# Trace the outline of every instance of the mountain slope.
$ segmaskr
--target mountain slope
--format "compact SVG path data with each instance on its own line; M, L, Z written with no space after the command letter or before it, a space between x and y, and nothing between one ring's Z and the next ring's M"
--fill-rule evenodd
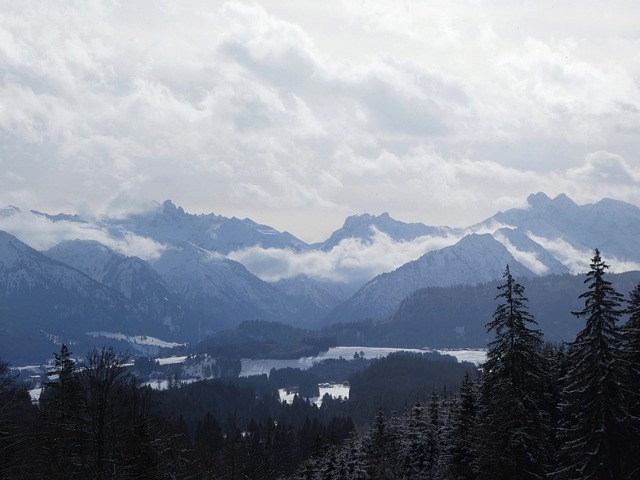
M515 277L534 277L534 273L516 260L503 245L488 234L472 234L465 237L455 245L425 254L417 260L408 263L391 272L380 275L376 277L328 315L327 320L332 322L341 321L349 321L365 318L381 319L391 314L405 297L418 289L433 286L465 285L488 282L500 278L507 264Z
M329 239L324 242L314 245L314 247L327 252L344 240L353 238L361 240L365 244L370 244L373 240L376 231L383 233L396 242L406 241L410 241L422 236L428 235L445 236L455 231L447 227L433 227L425 225L421 223L407 223L396 220L392 218L386 212L378 216L368 214L356 215L348 217L341 228L333 232Z
M200 335L210 333L234 326L245 320L276 320L288 323L304 322L304 318L280 290L256 277L239 263L193 245L185 243L167 249L159 258L150 264L158 272L172 292L184 299L187 306L208 316L208 320L200 325Z
M606 256L613 267L617 261L631 263L640 266L640 251L637 247L637 240L640 236L640 208L624 202L608 199L604 199L594 204L578 205L563 194L551 199L542 192L528 196L527 207L500 212L471 229L482 229L494 224L500 224L515 227L526 234L543 247L566 266L571 269L572 265L566 258L567 245L579 251L591 253L595 248L599 248Z
M325 281L312 278L305 275L300 275L295 277L280 280L271 284L287 296L290 302L312 322L319 320L334 308L355 292L346 285L335 282Z
M119 292L137 307L140 312L173 330L182 331L184 335L188 336L184 329L190 329L188 323L194 321L192 317L194 313L182 307L178 298L172 294L160 276L144 261L136 257L126 257L95 241L79 240L64 241L44 253L49 257L76 268L98 282Z
M8 233L0 231L0 350L5 358L33 358L37 355L46 356L56 349L52 340L57 339L69 342L83 342L84 332L99 330L115 331L130 334L148 334L169 337L168 329L143 314L123 296L114 290L100 284L81 272L34 250Z

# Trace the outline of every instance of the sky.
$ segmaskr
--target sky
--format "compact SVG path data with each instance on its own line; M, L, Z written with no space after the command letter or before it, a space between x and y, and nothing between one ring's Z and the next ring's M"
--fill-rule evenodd
M640 205L640 3L633 1L393 1L382 0L264 1L20 1L0 0L0 204L49 212L120 215L148 208L151 202L169 199L189 212L248 217L309 242L323 241L352 214L388 212L399 221L464 227L483 220L499 211L524 205L529 194L541 191L552 197L562 192L581 205L607 197Z

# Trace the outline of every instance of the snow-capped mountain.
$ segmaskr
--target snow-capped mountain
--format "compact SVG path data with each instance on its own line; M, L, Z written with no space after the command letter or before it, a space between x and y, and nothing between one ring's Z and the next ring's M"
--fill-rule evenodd
M313 246L324 251L330 250L346 239L354 238L358 239L367 244L372 242L376 231L383 233L396 242L401 242L410 241L425 235L446 236L456 231L447 227L434 227L425 225L421 223L407 223L396 220L392 218L386 212L378 216L368 214L356 215L348 217L345 221L343 227L333 232L329 239L321 243Z
M388 316L396 310L402 300L417 289L429 287L446 287L454 285L470 285L487 282L501 278L507 264L515 277L532 277L536 274L517 261L507 249L490 234L470 234L452 246L428 253L416 260L408 263L393 271L379 275L364 286L349 299L334 310L327 319L332 322L355 320L365 318L379 319Z
M160 204L155 204L150 211L121 218L107 218L102 221L110 227L151 238L160 243L173 245L187 242L204 249L226 255L233 251L254 246L261 246L265 248L279 248L297 251L308 249L308 245L287 232L280 232L271 227L259 224L249 219L228 218L213 214L194 215L186 213L182 208L175 205L169 199Z
M113 330L131 334L154 334L166 337L170 336L168 329L142 313L120 293L97 282L78 270L55 260L33 249L6 232L0 231L0 332L0 351L5 358L32 358L35 351L48 353L55 350L54 339L70 342L82 341L85 332L99 330Z
M465 230L472 232L489 232L482 235L470 234L462 238L456 245L428 253L417 260L407 263L394 271L377 276L327 317L331 321L370 317L383 318L393 312L403 298L418 289L433 286L471 285L500 279L505 267L508 263L514 276L529 277L553 274L585 272L594 249L599 248L614 271L621 272L640 268L640 250L636 247L640 234L640 209L627 203L606 199L594 204L578 206L564 194L552 199L543 193L528 196L527 206L498 213L486 220Z
M637 246L640 235L640 208L624 202L608 199L604 199L593 204L578 205L562 193L553 199L541 192L528 196L527 206L498 213L483 222L470 228L481 229L496 224L509 226L522 232L546 250L555 258L569 268L573 266L567 258L570 249L574 249L581 252L591 252L598 247L614 266L616 261L632 263L640 267L640 251ZM619 271L626 269L622 267Z

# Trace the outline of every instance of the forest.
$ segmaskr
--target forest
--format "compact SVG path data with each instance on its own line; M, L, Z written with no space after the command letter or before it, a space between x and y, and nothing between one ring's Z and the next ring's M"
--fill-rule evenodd
M38 404L33 404L25 387L17 382L7 363L0 363L0 478L109 479L376 479L505 480L509 479L610 480L639 478L640 462L636 450L640 442L640 283L626 297L614 289L606 274L608 267L596 249L580 296L581 308L572 313L585 324L573 341L563 344L548 344L529 309L524 286L516 281L507 266L497 290L497 307L485 327L492 336L485 364L479 369L435 355L398 354L376 361L360 359L364 367L350 374L350 400L325 398L320 408L297 396L291 404L281 403L271 383L294 372L252 378L208 380L158 391L142 386L128 368L129 358L109 348L91 350L83 362L76 362L65 344L54 356L54 365Z

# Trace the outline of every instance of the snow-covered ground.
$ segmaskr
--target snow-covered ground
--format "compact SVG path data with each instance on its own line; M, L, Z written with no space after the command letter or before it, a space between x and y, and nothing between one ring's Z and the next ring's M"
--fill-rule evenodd
M170 356L172 357L168 357L158 358L156 359L160 365L164 365L182 363L186 360L187 356Z
M179 343L169 342L153 337L144 335L134 336L130 336L123 334L110 332L99 331L95 332L86 332L87 335L94 337L102 337L125 341L131 344L136 345L153 346L163 348L171 348L184 345Z
M442 354L450 355L456 358L460 362L469 362L475 364L476 366L480 365L484 363L486 359L487 349L438 349L437 351Z
M356 353L364 353L364 358L368 359L385 357L391 353L401 351L420 353L431 352L435 351L455 357L459 361L468 361L478 365L484 362L486 355L486 349L462 349L458 350L432 349L412 349L393 347L371 347L349 346L332 347L327 351L313 357L304 357L292 360L270 359L241 359L242 368L240 373L241 377L256 375L269 374L271 369L296 368L303 370L309 369L315 364L328 359L336 359L343 358L347 360L353 360Z

